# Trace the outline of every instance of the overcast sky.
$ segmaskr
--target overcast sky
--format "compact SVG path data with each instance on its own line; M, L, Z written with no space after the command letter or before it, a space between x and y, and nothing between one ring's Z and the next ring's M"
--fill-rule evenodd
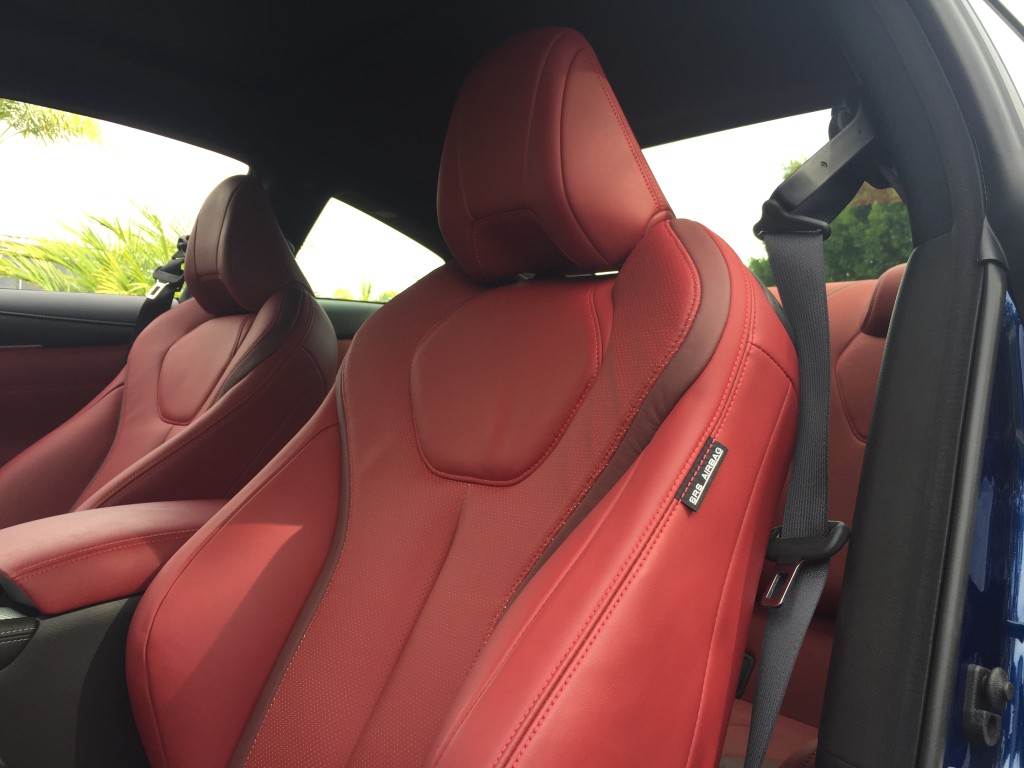
M187 232L204 197L222 178L247 171L243 164L204 150L114 124L101 123L101 142L43 144L15 137L0 143L0 235L26 237L59 237L91 214L128 220L136 215L136 205L145 206ZM677 216L703 222L730 243L744 261L764 254L763 247L750 232L763 202L781 180L783 168L789 161L808 157L827 140L828 112L817 112L710 135L644 150L649 162ZM437 264L437 259L403 236L339 202L328 206L300 253L300 263L318 294L330 296L340 287L359 297L362 282L372 282L372 294L403 288ZM975 4L1012 74L1024 72L1024 44L995 19L986 5Z
M224 177L247 171L242 163L194 147L110 123L101 123L101 142L42 144L16 137L0 143L0 235L24 237L59 237L91 215L129 219L136 215L136 205L145 206L187 232L206 194ZM813 153L826 138L828 112L787 119L648 149L646 155L677 215L701 221L723 236L744 259L764 252L750 231L763 201L780 181L784 163ZM349 207L336 203L329 206L300 253L300 263L319 294L333 295L335 288L345 288L358 297L363 279L373 284L373 295L404 287L439 263L418 245Z

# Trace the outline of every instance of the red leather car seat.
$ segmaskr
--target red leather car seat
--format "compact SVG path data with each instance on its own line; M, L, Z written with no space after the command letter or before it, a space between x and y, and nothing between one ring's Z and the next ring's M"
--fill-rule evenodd
M782 488L796 430L795 352L767 297L727 245L700 225L673 218L589 45L573 30L545 29L517 36L484 59L459 94L445 144L438 188L439 223L455 258L395 298L366 321L346 355L337 389L288 447L181 549L156 578L139 605L129 636L127 670L136 719L153 766L475 765L714 765L718 759L770 520ZM695 512L675 498L683 490L700 501Z
M906 267L902 264L890 268L879 279L828 284L827 289L829 305L832 383L829 446L829 518L843 521L852 528L858 487L887 333L899 286ZM845 547L831 560L828 579L798 658L769 750L770 762L812 753L806 744L815 740L820 719L846 559ZM741 766L749 731L751 705L756 687L756 666L742 698L734 703L722 766ZM746 648L757 659L760 653L768 610L756 605ZM762 594L775 570L767 566L761 580Z
M240 175L224 181L214 189L200 210L186 251L186 281L192 296L156 319L139 336L121 373L79 413L0 468L0 527L81 509L158 500L229 498L259 470L311 416L332 382L337 346L331 323L310 293L276 221L260 182Z

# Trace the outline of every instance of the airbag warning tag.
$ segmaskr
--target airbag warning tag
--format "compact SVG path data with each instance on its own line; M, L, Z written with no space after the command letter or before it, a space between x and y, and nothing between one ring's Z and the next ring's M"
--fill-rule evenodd
M699 510L707 491L719 468L727 452L727 448L722 444L710 438L704 443L697 460L687 475L685 480L677 492L675 497L679 500L688 508L693 511Z

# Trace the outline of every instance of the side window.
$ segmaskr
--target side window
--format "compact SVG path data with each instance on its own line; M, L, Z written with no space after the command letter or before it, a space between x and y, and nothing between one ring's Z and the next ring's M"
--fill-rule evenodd
M4 171L0 189L0 288L116 294L143 294L152 283L151 272L174 253L178 235L187 234L207 193L227 176L248 172L245 164L181 142L112 123L21 102L0 98L0 167Z
M774 284L763 244L753 235L752 228L761 215L761 206L776 187L828 140L829 111L822 111L775 120L685 140L643 150L677 216L699 220L721 236L768 286ZM825 244L825 272L829 282L876 278L888 268L909 259L912 242L906 207L893 189L878 190L866 184L832 223L832 234Z
M296 257L299 265L319 298L385 302L443 263L440 257L420 244L365 213L332 198L327 203Z
M1005 75L1009 78L1018 94L1024 93L1024 43L1017 30L1024 30L1024 11L1019 2L1001 3L990 3L983 0L969 0L967 4L989 38L1005 71Z

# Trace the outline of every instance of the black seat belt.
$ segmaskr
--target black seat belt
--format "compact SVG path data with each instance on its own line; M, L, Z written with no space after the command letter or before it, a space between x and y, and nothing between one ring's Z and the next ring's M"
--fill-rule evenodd
M844 546L850 531L843 522L828 520L828 433L831 381L829 328L824 269L824 241L830 234L829 223L855 195L865 177L865 161L875 135L861 109L829 142L780 185L764 205L762 218L755 226L755 234L764 240L784 310L791 324L799 369L798 424L789 489L781 526L772 530L766 557L777 563L777 571L761 602L770 609L762 647L744 768L761 768L799 650L825 584L830 558Z
M184 284L184 262L187 248L188 236L178 238L176 251L168 262L154 270L152 274L155 281L145 295L145 299L137 316L134 329L129 344L129 349L144 329L157 317L171 308L175 296Z

